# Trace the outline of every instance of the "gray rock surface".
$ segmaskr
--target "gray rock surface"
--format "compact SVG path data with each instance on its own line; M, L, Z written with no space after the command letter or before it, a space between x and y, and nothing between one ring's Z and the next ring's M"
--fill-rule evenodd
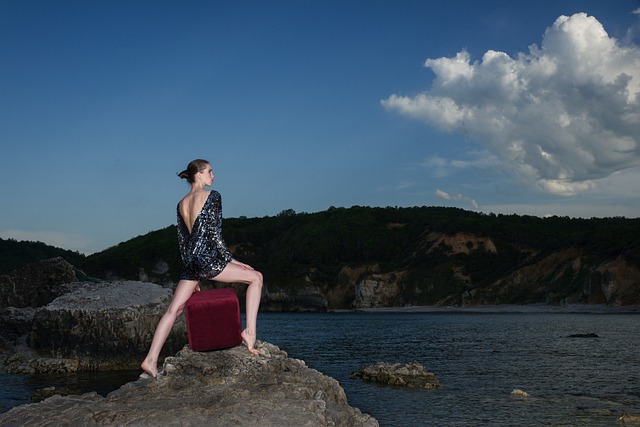
M0 275L0 307L39 307L49 303L59 296L69 291L68 284L72 282L77 282L76 272L75 268L61 257L58 257L27 265L8 274Z
M403 286L401 282L404 277L403 272L392 272L381 274L371 274L363 275L364 277L355 284L355 300L353 305L356 308L385 307L398 306L402 305L402 294Z
M4 340L11 342L27 334L31 327L34 315L37 309L32 307L25 307L21 308L11 307L0 307L0 337Z
M194 352L186 347L174 356L167 358L157 379L148 378L129 383L105 397L92 393L75 396L53 396L39 403L20 406L0 415L0 426L76 426L112 425L129 426L259 426L327 426L362 427L379 425L375 419L348 405L346 395L337 381L307 367L303 361L290 358L276 346L259 341L256 347L262 352L260 356L251 356L244 346L213 352Z
M0 364L2 371L27 374L49 372L72 372L86 370L136 369L146 353L158 322L172 298L173 291L151 283L128 281L109 283L75 283L72 291L57 298L45 306L35 310L30 321L25 345L20 345L20 338L12 348L5 344L5 358ZM175 325L163 349L165 355L173 354L186 344L187 338L184 316L181 316ZM5 318L4 323L9 324L12 319L16 324L20 318L29 318L22 308L20 312Z
M426 370L423 365L417 362L401 363L392 364L379 362L373 365L363 367L358 369L351 374L351 378L360 378L366 381L380 383L387 385L398 386L422 388L437 388L442 386L434 374Z

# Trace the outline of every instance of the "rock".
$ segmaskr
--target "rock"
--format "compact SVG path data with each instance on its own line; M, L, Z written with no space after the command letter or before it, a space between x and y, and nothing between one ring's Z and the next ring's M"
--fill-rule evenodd
M577 334L573 334L566 336L569 338L599 338L599 336L595 333L579 333Z
M18 373L69 372L92 370L137 369L148 349L158 322L172 298L173 291L151 283L125 281L110 283L77 283L74 291L59 297L49 304L35 311L27 342L29 348L16 348L14 353L5 359L3 371ZM183 315L175 325L163 349L165 354L173 354L184 346L187 341L185 321Z
M633 414L629 414L625 413L620 416L618 420L622 423L627 423L636 425L640 425L640 415Z
M425 238L431 245L427 253L431 253L438 249L445 249L446 253L450 255L463 254L469 254L474 251L479 250L483 250L489 253L497 254L497 249L494 243L490 237L480 236L469 233L459 232L452 235L439 232L431 232Z
M351 374L351 378L360 378L366 381L380 383L388 385L421 388L437 388L442 386L433 373L429 372L419 363L414 361L409 363L402 363L392 364L380 362L373 365L363 367L358 369Z
M638 303L638 288L640 273L640 268L637 263L629 262L624 256L620 255L617 258L607 261L598 265L591 277L595 286L601 290L605 297L607 305L626 305Z
M367 427L380 425L374 418L348 405L345 393L337 381L307 367L303 361L290 358L276 346L258 341L256 347L264 354L260 356L250 355L244 346L213 352L194 352L186 347L173 357L168 357L157 379L141 379L127 384L105 397L92 393L75 396L53 396L39 403L20 406L0 415L0 425L28 425L32 427L55 425L72 425L95 426L99 425L172 426L205 425L228 426L320 426Z
M61 387L49 386L51 387L46 387L36 390L32 396L31 399L35 401L39 401L57 395L61 396L72 395L77 395L81 394L80 390L78 389L66 387Z
M10 341L14 341L28 333L31 327L34 315L37 309L32 307L17 308L15 307L4 307L0 309L0 336L6 340Z
M8 274L0 276L0 307L40 307L51 302L56 298L69 291L68 283L77 282L76 272L75 268L61 257L58 257L27 265Z
M326 312L328 304L327 300L319 289L316 286L307 285L294 288L294 292L281 291L269 292L265 287L261 309L265 311L286 312ZM246 287L240 290L239 295L244 295Z
M401 272L390 272L392 273L367 274L356 283L355 288L355 300L353 304L355 308L385 307L402 306L402 280L405 275Z

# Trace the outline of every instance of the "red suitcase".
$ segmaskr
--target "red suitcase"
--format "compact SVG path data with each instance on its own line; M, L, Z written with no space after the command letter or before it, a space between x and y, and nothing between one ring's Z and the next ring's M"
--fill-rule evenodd
M242 343L241 332L240 310L236 291L232 288L222 288L196 292L185 302L186 321L190 348L195 351L203 351L235 347Z

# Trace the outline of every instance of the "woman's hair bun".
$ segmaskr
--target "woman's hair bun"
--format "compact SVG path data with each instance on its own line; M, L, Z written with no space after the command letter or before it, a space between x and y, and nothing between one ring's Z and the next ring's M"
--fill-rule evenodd
M195 177L197 173L203 171L209 164L208 160L199 159L195 159L189 163L187 169L177 174L179 178L185 179L192 184L195 182Z

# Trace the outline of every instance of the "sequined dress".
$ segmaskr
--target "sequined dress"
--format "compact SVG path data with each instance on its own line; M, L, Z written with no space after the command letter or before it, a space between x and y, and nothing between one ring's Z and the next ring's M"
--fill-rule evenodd
M201 211L196 218L191 234L177 207L177 224L179 247L183 264L183 268L180 278L182 280L198 280L206 278L212 279L221 272L232 259L232 255L225 243L221 234L222 212L221 195L216 191L211 191Z

